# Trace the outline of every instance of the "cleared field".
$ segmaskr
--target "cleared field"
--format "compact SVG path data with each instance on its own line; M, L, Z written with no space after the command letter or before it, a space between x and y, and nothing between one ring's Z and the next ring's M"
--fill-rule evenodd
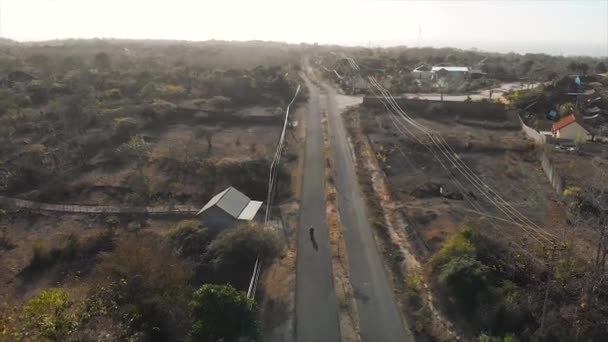
M364 105L360 110L361 123L388 178L394 196L398 201L410 224L419 235L430 252L435 252L446 238L452 235L465 218L475 218L482 215L494 217L493 223L486 227L518 243L526 243L528 239L522 230L510 224L504 214L490 203L489 199L483 196L474 185L458 172L457 168L445 161L446 157L435 151L443 161L443 166L423 143L397 129L387 111ZM536 223L557 234L565 223L565 216L560 215L558 199L543 173L533 145L516 128L511 128L512 118L503 111L483 117L483 113L474 113L469 117L466 112L453 113L440 108L414 106L408 112L417 122L440 133L452 149L455 156L461 160L486 184L493 190L492 197L500 196L510 203L515 209ZM545 225L548 216L552 219L552 225Z
M216 192L236 181L229 175L216 184L212 184L214 180L201 177L205 163L220 164L244 163L271 158L280 130L280 126L268 126L200 125L174 124L168 125L164 131L144 131L149 150L146 160L142 165L133 160L117 165L108 163L107 167L102 163L85 170L64 185L64 195L56 200L65 203L112 204L124 204L165 203L201 205ZM136 196L142 193L146 193L144 199Z

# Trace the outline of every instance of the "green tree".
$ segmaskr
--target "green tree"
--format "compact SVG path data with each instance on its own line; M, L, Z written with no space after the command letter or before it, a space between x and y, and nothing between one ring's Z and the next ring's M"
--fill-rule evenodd
M572 72L575 72L579 70L579 64L577 62L573 61L571 61L568 65L568 70Z
M237 341L241 338L249 338L254 340L259 337L259 331L257 319L257 306L254 300L248 298L244 292L238 291L230 285L225 285L205 284L194 293L191 305L193 312L193 322L191 334L191 338L193 342L222 341L226 342Z
M558 73L554 71L552 71L547 74L547 81L551 81L555 80L558 76Z
M100 70L106 70L110 69L111 65L111 60L110 56L106 53L104 52L100 52L95 55L94 60L94 67Z
M44 54L40 53L35 53L28 57L29 64L30 63L37 68L44 69L48 68L50 60L48 56Z
M69 311L72 304L68 299L68 292L64 289L48 289L41 292L27 302L23 309L21 316L24 332L31 336L35 336L35 340L46 339L53 341L64 341L77 325L77 321L75 315Z
M562 118L567 116L573 114L575 109L575 105L573 103L569 102L562 104L559 108L559 113Z
M118 149L118 151L132 157L136 158L139 163L144 162L147 158L151 147L144 139L141 135L135 135L130 138L128 142L122 145Z
M608 68L606 66L604 62L599 62L596 67L595 70L597 73L604 73L608 72Z
M196 220L182 220L173 228L165 233L166 240L178 256L188 258L196 259L202 257L211 239L211 235L207 228L203 227L200 221Z
M465 312L471 313L477 306L479 298L488 287L487 281L488 267L474 258L469 256L465 256L452 259L442 266L439 275L439 282L446 287L452 296L461 308L465 309Z
M152 100L158 96L159 92L159 90L156 84L152 82L148 82L141 90L138 95L143 99L150 100Z
M122 117L120 118L116 118L113 120L113 124L115 131L117 137L124 141L130 138L136 132L137 128L137 122L135 119L128 117Z
M30 84L27 89L30 95L31 100L33 104L39 105L48 103L49 97L49 93L48 89L43 82L37 80L33 80Z
M268 257L272 257L276 255L278 251L278 240L275 233L269 230L253 226L244 225L240 227L226 231L220 235L209 245L205 257L210 263L212 267L219 270L224 269L238 269L243 264L248 265L258 254L262 254Z
M187 91L186 90L183 86L174 84L166 84L159 87L160 98L161 97L167 100L174 100L179 99L185 96Z

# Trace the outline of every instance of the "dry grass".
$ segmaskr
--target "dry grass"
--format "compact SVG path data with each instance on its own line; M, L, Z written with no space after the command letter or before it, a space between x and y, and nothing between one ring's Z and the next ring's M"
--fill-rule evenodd
M265 271L261 280L261 284L265 291L266 297L271 298L290 298L293 294L290 289L294 288L295 282L295 261L296 251L292 248L285 248L282 254L282 256L269 266Z
M296 110L294 115L295 119L299 124L295 132L295 136L288 135L288 146L296 146L297 153L300 157L304 155L305 128L306 123L303 119L305 114L305 110L303 109ZM295 198L300 198L303 174L304 164L304 158L298 158L296 166L292 171L291 184L291 189L293 194Z
M334 280L334 286L338 303L340 328L342 340L351 342L360 341L360 336L358 314L354 291L350 282L348 267L348 258L346 252L346 248L342 233L342 226L336 202L336 190L333 179L335 174L328 133L328 126L326 114L322 120L324 141L324 153L326 161L325 176L326 183L325 186L327 224L329 236L329 240L332 258L332 268Z

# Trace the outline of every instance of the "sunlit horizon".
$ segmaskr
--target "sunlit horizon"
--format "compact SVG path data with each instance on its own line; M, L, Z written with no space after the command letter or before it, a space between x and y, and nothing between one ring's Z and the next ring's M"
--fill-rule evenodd
M294 1L194 1L190 0L154 1L131 0L127 2L114 0L102 1L52 0L4 0L1 4L0 32L2 37L22 42L77 38L155 39L197 41L213 40L260 40L293 43L314 43L382 47L395 45L470 48L500 52L541 53L575 55L608 56L608 1L512 1L462 2L380 1L376 2L310 1L306 2Z

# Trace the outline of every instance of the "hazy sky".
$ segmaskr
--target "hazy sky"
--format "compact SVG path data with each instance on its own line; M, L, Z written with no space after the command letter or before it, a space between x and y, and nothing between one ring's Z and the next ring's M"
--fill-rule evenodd
M218 39L227 40L246 40L255 39L284 41L293 43L308 42L351 44L389 45L399 43L414 46L418 44L419 27L422 27L421 44L436 46L476 47L490 50L505 51L608 55L608 0L576 1L443 1L359 1L307 0L292 1L160 0L0 0L1 12L0 32L2 36L22 41L67 38L113 37L118 38L150 38L196 40Z

